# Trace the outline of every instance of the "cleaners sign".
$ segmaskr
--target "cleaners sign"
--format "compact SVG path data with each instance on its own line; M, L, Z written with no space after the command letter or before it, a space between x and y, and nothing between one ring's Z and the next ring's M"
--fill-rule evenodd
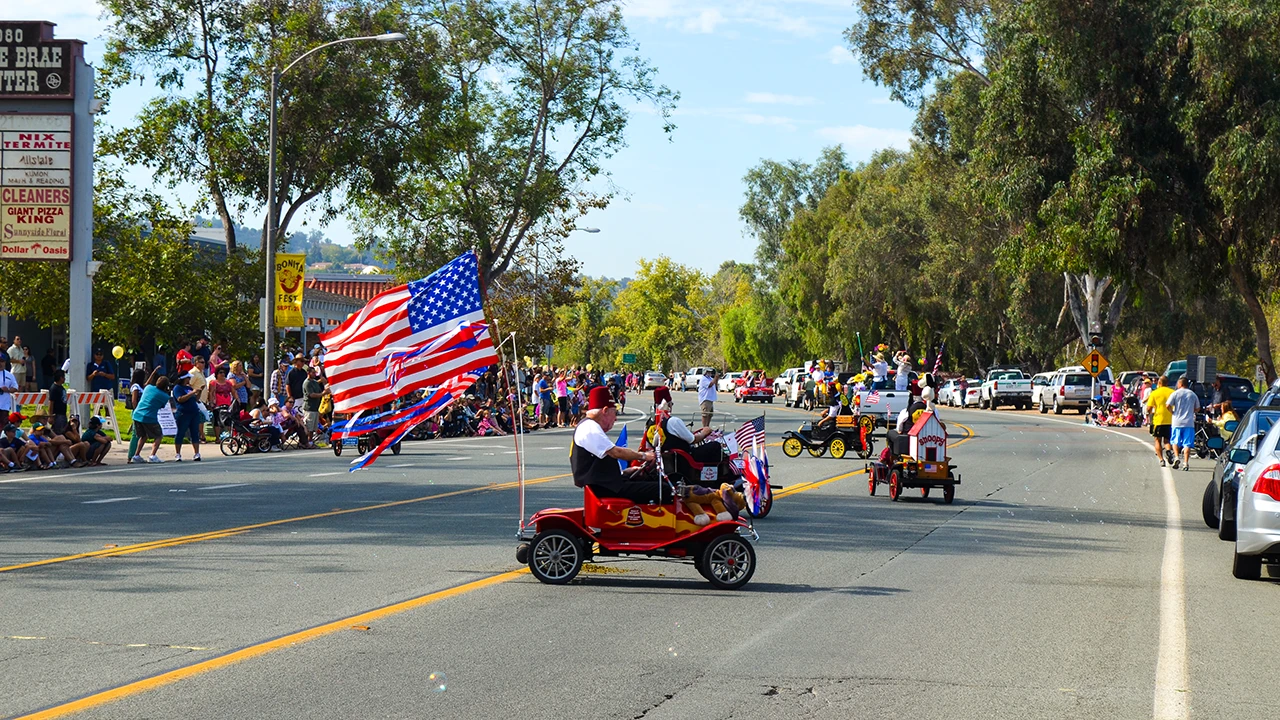
M72 137L70 115L0 114L0 260L70 260L72 181L71 177Z

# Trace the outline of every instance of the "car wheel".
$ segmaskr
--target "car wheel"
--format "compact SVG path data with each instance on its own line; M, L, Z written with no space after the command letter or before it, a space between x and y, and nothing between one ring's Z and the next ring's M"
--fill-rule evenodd
M582 547L577 537L565 530L553 529L538 534L531 543L529 554L529 565L531 572L539 581L549 584L565 584L572 580L581 569L584 562Z
M702 554L701 563L706 579L717 588L727 590L735 590L744 586L751 578L754 573L756 562L755 552L749 541L735 533L729 533L718 537L707 545Z
M826 452L826 445L816 446L817 447L812 446L807 448L808 451L811 456L816 458L824 456Z
M1261 557L1254 555L1242 555L1235 551L1233 559L1233 567L1232 571L1235 578L1245 580L1256 580L1260 578L1261 574Z
M1217 529L1219 526L1219 519L1216 513L1218 509L1214 491L1216 482L1210 481L1206 486L1202 499L1202 516L1204 521L1209 528Z
M1047 414L1048 408L1042 401L1038 401L1038 407L1040 414Z
M1234 520L1226 520L1225 513L1227 499L1227 495L1224 491L1221 495L1217 527L1218 527L1218 535L1221 540L1234 542L1236 538L1236 524Z
M794 458L799 456L803 448L801 441L798 438L790 437L783 441L783 445L782 447L784 454L788 457Z
M900 476L898 470L895 469L891 471L889 479L889 496L892 501L897 501L902 491Z
M991 411L996 411L999 406L999 401L993 396L989 401L988 406Z
M948 484L943 489L943 499L946 504L951 504L954 502L955 492L955 488L954 484Z
M833 438L829 444L830 455L834 458L841 459L845 456L847 449L846 444L843 438Z
M1061 415L1063 410L1055 398L1053 405L1053 411L1055 415Z

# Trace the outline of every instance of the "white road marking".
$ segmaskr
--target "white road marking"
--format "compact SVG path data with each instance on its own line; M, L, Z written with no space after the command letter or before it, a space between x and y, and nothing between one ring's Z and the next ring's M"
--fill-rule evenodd
M1186 593L1180 504L1171 470L1162 467L1162 486L1165 497L1166 517L1165 543L1161 571L1161 588L1159 612L1159 639L1153 705L1153 719L1158 720L1188 720L1190 716L1189 697L1190 691L1186 623ZM1141 438L1109 428L1087 425L1077 422L1040 417L1035 419L1108 432L1138 443L1151 450L1149 443Z
M103 504L112 503L135 500L141 498L141 496L133 496L131 497L121 497L104 499L89 501L83 501L82 504Z
M340 475L346 474L346 471L340 471L338 472L332 472L311 474L307 477L313 478Z
M468 460L473 459L469 456L456 456L452 457L447 457L442 460L449 461L453 461Z
M550 446L548 447L544 447L539 449L548 450L562 450L566 448L563 446Z
M200 491L216 490L240 487L251 485L251 483L235 483L231 484L225 484L195 488Z
M513 451L506 451L502 454L518 454L518 451Z
M0 480L0 484L14 483L35 480L47 480L71 477L83 477L100 474L105 474L126 472L131 468L119 469L70 473L50 475L35 471L26 472L17 477Z
M392 464L381 466L388 468L398 468L413 467L416 465L413 463L404 463L400 464Z

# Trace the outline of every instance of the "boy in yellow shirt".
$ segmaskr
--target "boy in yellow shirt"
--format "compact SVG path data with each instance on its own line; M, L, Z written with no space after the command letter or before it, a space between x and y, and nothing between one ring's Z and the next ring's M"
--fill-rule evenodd
M1166 452L1172 454L1172 449L1170 444L1172 419L1172 411L1166 404L1173 392L1168 386L1168 379L1164 376L1160 376L1157 389L1151 392L1146 401L1145 405L1148 410L1151 421L1151 432L1154 437L1155 452L1160 459L1161 468L1166 466Z

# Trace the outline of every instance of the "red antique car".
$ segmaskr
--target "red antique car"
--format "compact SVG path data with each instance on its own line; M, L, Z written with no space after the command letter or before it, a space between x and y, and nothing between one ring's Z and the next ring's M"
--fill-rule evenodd
M721 589L740 589L752 578L756 564L756 555L748 537L759 538L748 522L740 520L713 521L700 527L679 497L667 503L639 505L627 499L597 497L588 486L584 490L584 507L571 509L551 508L535 513L522 535L523 542L517 549L517 561L528 564L534 577L547 584L566 584L577 575L584 563L596 557L644 556L692 563L709 582Z
M772 379L768 378L763 370L749 370L735 381L734 394L735 403L740 402L755 401L772 403L775 396Z

